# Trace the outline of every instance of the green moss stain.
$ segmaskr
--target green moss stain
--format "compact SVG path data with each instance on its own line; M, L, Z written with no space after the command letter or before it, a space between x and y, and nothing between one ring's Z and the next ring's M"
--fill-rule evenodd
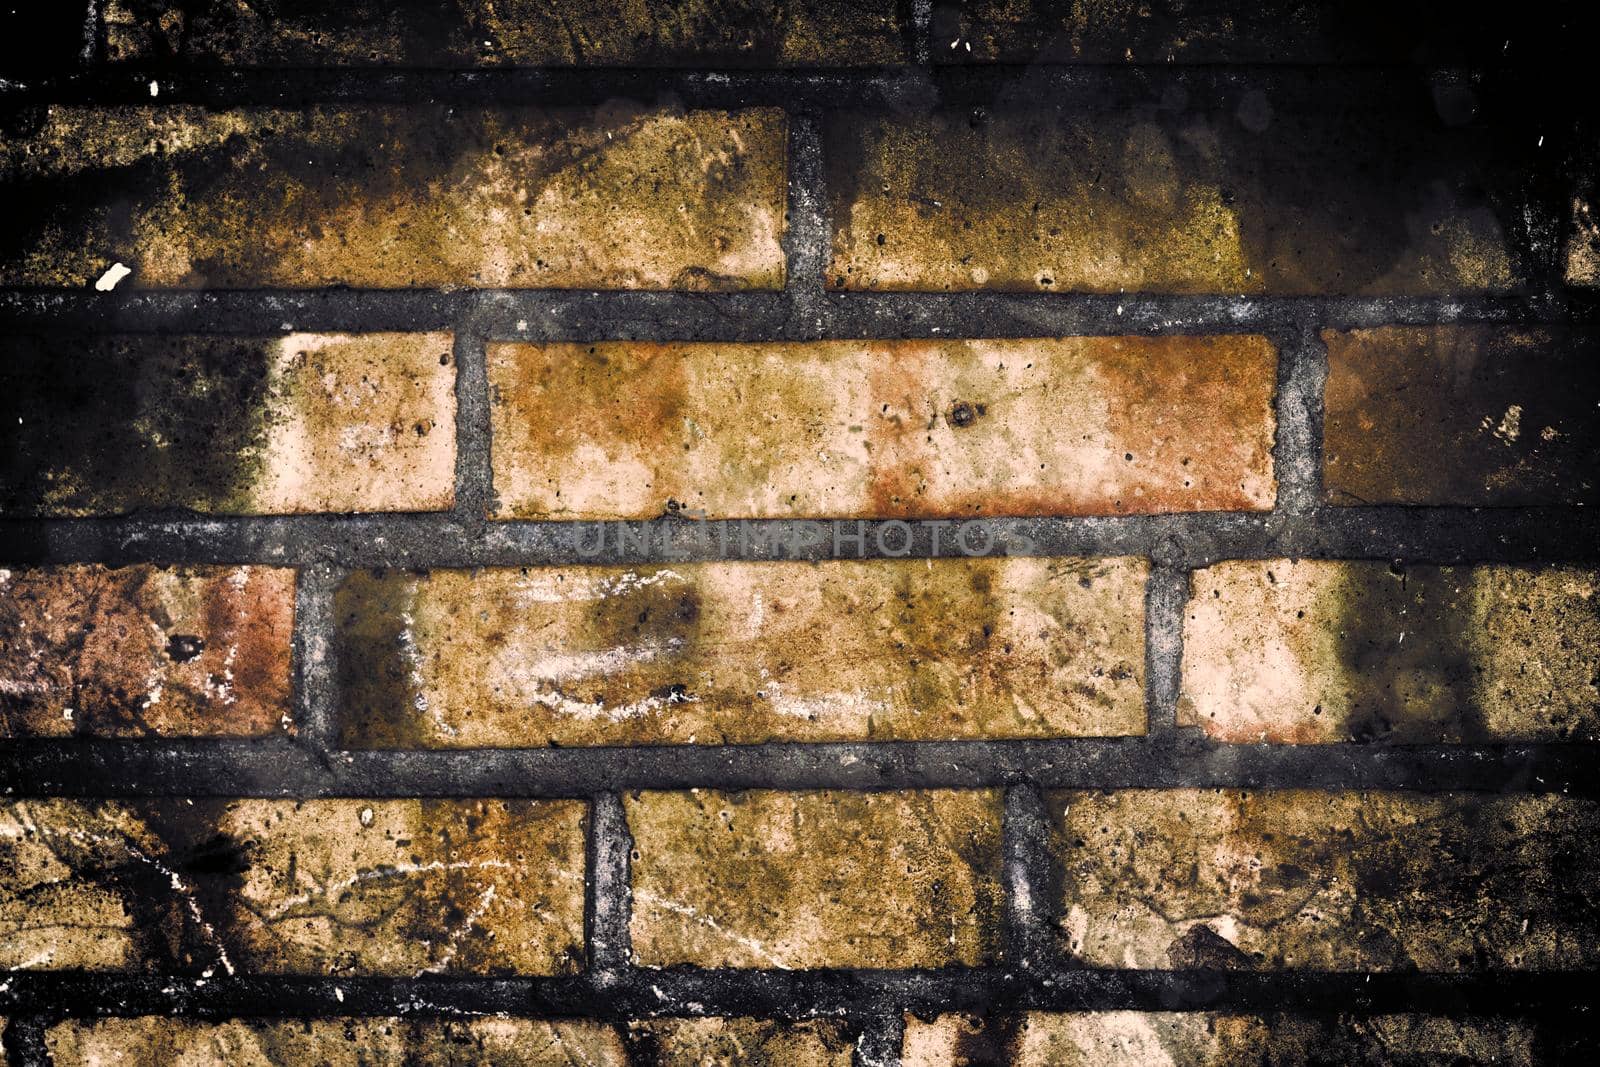
M349 576L335 591L333 652L341 745L383 749L425 747L434 736L423 713L428 697L423 691L407 654L416 655L416 635L406 619L412 619L422 577L402 571L358 571Z

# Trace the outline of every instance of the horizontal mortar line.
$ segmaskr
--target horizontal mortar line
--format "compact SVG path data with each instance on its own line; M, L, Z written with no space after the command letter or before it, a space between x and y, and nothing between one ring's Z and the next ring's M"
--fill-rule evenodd
M66 1017L173 1015L197 1017L469 1016L491 1014L619 1020L657 1016L839 1017L858 1020L897 1012L979 1014L1020 1010L1208 1010L1352 1014L1431 1013L1454 1016L1558 1016L1587 1009L1592 972L1383 973L1178 971L1061 969L1038 974L977 967L934 970L844 970L630 969L602 988L581 977L533 978L211 977L10 971L0 989L0 1011Z
M455 513L371 515L229 516L153 513L122 517L42 519L0 518L0 564L18 565L78 562L255 564L293 566L327 563L350 567L399 568L573 565L670 565L712 560L959 557L987 552L1040 556L1149 556L1164 564L1191 568L1230 558L1319 558L1400 560L1419 563L1592 561L1600 557L1600 509L1567 506L1489 509L1394 507L1323 507L1301 514L1208 512L1150 515L987 519L962 542L958 520L694 520L676 517L624 522L516 521L463 524Z
M1387 745L1375 742L1316 745L1232 745L1213 743L1191 729L1144 737L1001 740L828 742L519 749L341 750L322 755L285 738L214 740L15 739L0 741L0 785L8 795L100 797L589 797L599 791L688 789L835 789L865 791L929 788L984 788L1028 784L1048 789L1211 788L1276 789L1600 793L1600 778L1592 774L1600 745L1558 742L1457 745Z
M1600 321L1600 302L1583 295L1549 293L1406 297L1273 296L1241 294L1128 294L1008 292L835 292L808 294L798 303L793 293L777 291L701 293L592 290L296 290L134 291L106 294L60 289L0 289L0 327L72 332L163 332L175 330L226 334L278 333L296 330L412 331L452 329L465 317L491 340L584 341L608 339L770 341L930 338L966 339L1093 334L1241 332L1293 328L1311 320L1333 328L1468 322L1547 323Z

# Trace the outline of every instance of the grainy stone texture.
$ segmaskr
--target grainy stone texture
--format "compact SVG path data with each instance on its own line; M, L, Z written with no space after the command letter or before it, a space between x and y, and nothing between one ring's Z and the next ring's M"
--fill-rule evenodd
M295 574L292 570L255 567L106 568L97 564L43 569L0 570L0 737L93 735L118 737L252 736L290 727L291 646L295 603Z
M940 62L1071 63L1410 63L1444 66L1476 60L1506 62L1548 55L1563 33L1577 32L1577 12L1558 3L1537 0L1508 19L1466 19L1428 2L1352 0L1334 4L1303 0L1254 5L1226 0L1099 0L1067 4L1056 0L940 0L933 11L933 57Z
M1600 955L1590 934L1600 916L1599 863L1588 843L1600 827L1600 807L1592 800L1541 794L1508 795L1201 790L1186 789L1050 794L1064 892L1058 921L1066 949L1084 965L1105 967L1357 971L1581 970L1594 967Z
M44 799L11 801L0 812L0 966L18 968L332 975L551 974L572 972L582 963L584 807L581 803L513 800L182 800L99 802Z
M335 599L342 742L351 747L455 747L1023 737L1144 733L1144 561L1128 559L994 558L977 559L711 563L635 569L591 567L352 575Z
M554 4L538 0L465 0L449 3L359 1L340 5L316 5L277 0L247 4L204 4L170 0L107 0L102 13L108 60L141 64L284 66L707 66L845 66L895 63L906 58L905 7L890 0L691 0L683 3L643 0L622 4L577 0Z
M852 1067L853 1042L843 1035L840 1025L823 1019L783 1023L744 1018L655 1019L630 1025L629 1034L630 1067L767 1067Z
M193 107L98 109L56 106L40 110L37 126L0 142L0 185L10 208L0 223L0 285L87 287L118 261L133 269L123 286L143 288L490 287L735 289L780 287L784 279L785 121L775 108L730 112L649 109L618 102L595 108L324 107L211 111Z
M764 345L622 343L490 346L495 482L501 518L648 518L676 504L716 517L953 517L1269 509L1276 495L1272 461L1275 349L1258 335L1213 337L1115 337L1030 340L842 342Z
M624 799L634 842L632 939L636 962L649 968L684 963L706 966L791 969L827 967L914 968L993 963L1000 942L1000 795L993 791L734 793L697 790L688 792L633 793Z
M186 508L211 513L274 514L328 511L422 511L446 509L454 501L455 375L449 333L294 334L264 339L185 335L125 335L94 338L16 334L0 338L0 419L12 441L0 463L0 515L106 515L146 508Z
M827 163L834 235L828 286L854 290L1019 290L1170 293L1417 294L1510 290L1525 284L1533 251L1515 238L1528 221L1549 215L1528 187L1527 145L1479 125L1446 126L1429 102L1396 97L1335 107L1244 89L1235 106L1202 110L1172 103L1123 108L942 111L926 115L839 112L827 124Z
M301 1067L312 1063L329 1067L371 1067L378 1064L405 1064L409 1067L462 1067L493 1064L497 1067L627 1067L628 1061L615 1026L584 1020L473 1019L464 1021L381 1018L290 1020L233 1020L217 1023L153 1017L61 1021L48 1029L45 1042L57 1067L94 1067L115 1064L131 1067Z
M1594 332L1476 325L1441 325L1322 332L1328 348L1324 455L1326 492L1331 503L1487 506L1595 503L1600 465L1600 345Z
M1311 1064L1383 1064L1387 1067L1428 1067L1443 1063L1499 1064L1508 1067L1529 1067L1538 1062L1532 1027L1517 1019L1455 1019L1436 1016L1396 1015L1338 1017L1277 1015L1267 1016L1119 1011L1099 1013L1033 1013L987 1020L946 1014L926 1022L908 1015L902 1067L971 1067L1001 1063L1017 1067L1191 1067L1257 1064L1281 1067Z
M1398 567L1374 561L1228 561L1193 573L1185 619L1179 724L1202 726L1211 737L1230 742L1321 743L1354 740L1408 743L1528 740L1600 740L1600 579L1594 569L1566 566Z

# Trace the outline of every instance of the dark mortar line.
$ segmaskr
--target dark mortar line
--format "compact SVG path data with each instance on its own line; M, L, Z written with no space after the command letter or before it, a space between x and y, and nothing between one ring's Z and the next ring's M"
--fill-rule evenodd
M631 886L631 854L633 843L621 797L614 792L593 795L589 806L588 822L585 932L587 968L590 979L600 994L624 979L631 967L632 955L631 932L632 891Z
M51 1067L52 1061L49 1055L45 1037L48 1026L54 1021L54 1017L38 1014L11 1015L6 1021L3 1045L3 1058L8 1067Z
M1004 796L1002 878L1004 893L1005 957L1011 967L1027 972L1050 971L1058 957L1051 919L1059 893L1057 865L1051 850L1051 833L1044 796L1031 784L1008 787Z
M1041 974L978 967L924 971L864 970L793 971L677 968L637 972L602 993L583 978L406 978L257 976L214 978L196 984L191 977L14 971L0 997L0 1012L41 1013L70 1017L165 1015L196 1018L457 1017L493 1014L520 1017L577 1017L619 1021L652 1017L737 1016L788 1019L822 1017L870 1023L902 1010L924 1016L949 1012L985 1015L1023 1010L1074 1011L1125 1010L1327 1014L1335 1005L1340 1016L1390 1013L1561 1018L1587 1010L1593 972L1368 973L1096 970L1057 970Z
M897 1011L866 1020L857 1036L852 1058L852 1067L900 1067L905 1025L903 1014Z
M1279 358L1275 408L1277 429L1273 455L1277 487L1276 510L1296 516L1314 511L1322 499L1320 466L1323 395L1323 386L1326 376L1326 352L1317 335L1317 325L1303 314L1302 322L1276 338Z
M758 106L790 107L919 108L987 105L1109 108L1157 104L1168 90L1183 89L1191 107L1213 109L1236 103L1242 93L1254 89L1297 95L1334 90L1375 110L1395 91L1421 91L1450 76L1470 77L1480 99L1480 112L1497 119L1511 117L1528 92L1549 91L1548 70L1489 64L1454 71L1397 65L1238 64L1232 65L1121 64L954 64L773 70L737 69L508 67L471 69L376 68L236 69L120 65L17 81L0 94L0 105L134 105L159 109L178 105L298 107L314 104L448 104L460 106L591 105L622 98L690 107L735 108ZM159 96L151 98L149 82L158 82Z
M485 341L466 317L455 326L453 357L455 376L455 443L456 449L454 518L463 531L480 530L486 521L493 501L491 433L491 401L488 382Z
M783 240L786 262L786 328L806 334L821 328L825 314L824 278L831 247L831 224L829 216L820 119L812 112L792 112L789 117L787 175L787 222Z
M335 672L333 636L336 624L333 602L334 591L343 579L344 573L324 564L313 564L297 572L293 639L294 687L293 717L297 740L312 752L324 756L337 742L336 717L339 699Z
M84 68L91 69L103 61L106 52L104 25L101 8L103 0L88 0L84 5L83 26L83 42L78 58Z
M813 292L812 265L825 266L832 238L814 121L801 115L789 139L799 174L789 182L790 209L797 230L784 238L791 257L789 291L707 292L564 290L465 290L453 292L337 289L309 290L134 291L100 294L84 290L0 289L0 329L48 332L192 332L271 336L294 331L446 330L457 327L465 314L489 340L566 341L624 340L773 342L818 339L972 339L1088 335L1241 333L1298 330L1311 320L1334 329L1467 322L1541 324L1600 321L1600 301L1578 293L1487 294L1431 297L1367 297L1127 294L1008 292ZM803 297L804 314L794 314L796 296Z
M580 565L676 565L705 560L795 560L963 557L954 521L911 521L911 541L903 557L884 554L905 544L904 528L881 520L827 521L794 519L696 521L672 516L639 522L519 521L463 525L454 514L341 515L204 517L178 513L149 513L128 517L88 519L0 519L0 566L75 562L305 566L320 562L344 567L411 568ZM1023 556L1143 556L1178 569L1202 567L1223 559L1324 558L1436 563L1593 561L1600 558L1600 509L1578 507L1493 508L1324 507L1304 515L1210 512L1152 515L986 519L990 553ZM984 548L974 533L968 545Z
M17 739L0 742L0 787L15 796L141 797L513 797L590 798L597 793L688 788L883 791L906 789L1035 787L1066 790L1214 788L1549 793L1600 795L1600 779L1592 771L1600 746L1575 742L1456 745L1391 745L1352 743L1320 745L1230 745L1211 742L1197 731L1177 731L1156 737L805 743L558 748L314 752L288 739L208 740Z
M1148 733L1153 736L1177 730L1176 707L1180 688L1184 614L1188 598L1190 569L1158 563L1152 566L1147 582L1145 601L1145 702Z

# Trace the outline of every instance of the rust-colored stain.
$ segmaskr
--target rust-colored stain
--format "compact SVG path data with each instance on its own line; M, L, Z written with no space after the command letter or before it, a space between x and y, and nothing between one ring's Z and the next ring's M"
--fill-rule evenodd
M993 963L999 951L1001 898L1001 795L996 791L818 792L636 792L623 798L634 841L632 938L635 961L646 968L686 964L708 967L801 969L822 967L919 968Z
M295 572L267 567L180 567L80 565L0 571L0 737L87 735L113 737L254 736L290 728L291 649L295 602Z
M490 344L497 518L647 519L679 505L715 518L829 517L958 518L1004 515L1098 515L1271 508L1276 494L1273 470L1275 347L1257 335L958 341L873 341L794 344Z
M981 1064L1006 1064L1012 1067L1103 1067L1108 1064L1131 1065L1325 1064L1466 1062L1531 1067L1538 1062L1535 1028L1521 1019L1463 1018L1418 1014L1328 1016L1299 1014L1248 1015L1207 1012L1145 1012L1124 1010L1068 1013L1029 1012L986 1018L948 1014L926 1020L907 1014L901 1067L974 1067Z
M1465 794L1175 789L1050 795L1063 873L1059 927L1066 949L1086 967L1342 971L1581 970L1595 966L1600 953L1589 933L1599 916L1591 888L1600 866L1587 843L1600 827L1600 806L1591 800L1552 794Z
M1491 506L1596 503L1600 465L1600 348L1592 331L1561 328L1452 324L1423 327L1390 327L1321 333L1328 348L1324 457L1327 494L1332 503Z
M982 108L921 114L839 111L828 117L825 143L834 244L826 284L841 290L979 290L1400 295L1517 289L1526 281L1512 237L1522 223L1527 146L1502 146L1482 127L1447 127L1424 96L1347 102L1344 108L1256 91L1227 108L1201 109L1161 104L1084 110Z
M1324 743L1359 741L1466 743L1600 740L1600 576L1591 568L1564 566L1399 567L1375 561L1226 561L1193 573L1184 630L1183 679L1177 719L1225 742Z
M31 129L0 142L0 187L9 195L9 216L0 226L0 284L85 287L119 262L133 269L124 286L140 288L312 288L337 285L385 289L488 287L542 288L765 289L782 287L786 149L785 118L777 108L730 112L640 107L619 102L596 108L313 107L302 110L48 107Z
M705 563L643 568L581 567L352 575L336 595L343 743L356 747L462 747L1037 737L1144 733L1144 561L1132 559L976 559Z
M0 883L0 966L33 969L185 973L412 976L429 974L540 975L572 973L582 962L585 805L566 801L390 799L84 802L50 799L14 801L0 809L0 848L10 875Z

